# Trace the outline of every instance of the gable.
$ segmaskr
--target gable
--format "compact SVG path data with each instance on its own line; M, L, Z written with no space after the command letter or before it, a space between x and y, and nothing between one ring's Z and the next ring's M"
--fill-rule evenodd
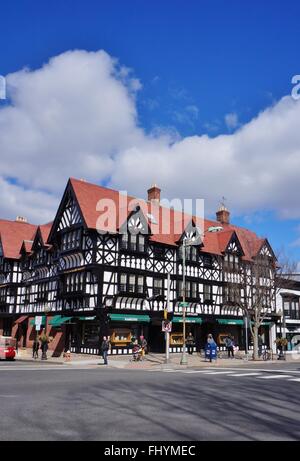
M57 230L59 231L77 224L82 224L82 221L79 209L73 197L68 197L67 201L66 202L62 213L59 220Z
M32 251L36 251L43 247L43 243L42 238L40 230L40 228L38 228L36 233L34 239L32 246Z
M259 252L259 256L273 258L275 258L275 256L271 247L267 240L262 246Z
M138 205L135 210L131 213L127 219L127 221L122 225L120 229L120 233L126 233L128 232L132 234L141 234L148 235L150 232L149 226L147 221L141 209Z
M203 245L201 231L198 227L196 227L193 220L191 220L185 229L180 239L181 244L183 240L187 240L193 244L194 245Z
M235 231L229 241L225 250L225 253L230 253L238 255L243 255L244 253L238 238Z
M70 183L68 183L64 194L59 207L51 229L48 241L49 242L51 241L54 233L59 232L65 229L71 228L72 226L77 225L83 224L83 221L80 208L79 207L75 196L70 186Z

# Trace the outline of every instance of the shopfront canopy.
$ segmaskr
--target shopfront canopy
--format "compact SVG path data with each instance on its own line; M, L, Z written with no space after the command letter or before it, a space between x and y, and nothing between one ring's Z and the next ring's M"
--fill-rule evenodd
M60 315L56 315L49 321L49 325L53 326L54 327L58 327L70 320L73 318L71 317L64 317Z
M240 319L217 319L218 323L224 325L244 325L244 321Z
M195 323L200 324L202 323L202 319L198 317L185 317L185 322L188 323ZM172 321L174 323L183 323L183 317L174 317Z
M116 321L135 322L148 323L150 322L150 318L148 315L144 315L118 314L108 314L111 320L112 321Z

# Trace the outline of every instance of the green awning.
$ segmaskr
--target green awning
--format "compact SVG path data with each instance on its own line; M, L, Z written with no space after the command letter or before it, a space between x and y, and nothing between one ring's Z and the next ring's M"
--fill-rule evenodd
M42 323L40 324L45 325L46 320L46 316L44 315L43 314ZM35 319L31 319L29 323L31 326L35 325Z
M73 318L71 317L64 317L60 315L56 315L49 321L49 325L56 327L60 326L64 323Z
M219 324L228 325L244 325L244 321L240 319L219 319L217 320Z
M95 320L96 318L96 316L92 316L88 317L87 316L85 317L79 317L79 320L84 321L88 321Z
M112 322L113 321L119 321L136 322L150 323L150 318L148 315L144 315L116 314L108 314Z
M185 320L186 323L196 323L200 324L202 323L202 319L198 317L186 317ZM173 318L172 322L177 323L183 323L183 317L173 317Z

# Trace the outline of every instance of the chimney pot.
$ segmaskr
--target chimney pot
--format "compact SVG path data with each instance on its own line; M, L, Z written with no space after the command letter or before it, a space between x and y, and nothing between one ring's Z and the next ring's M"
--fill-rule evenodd
M27 223L27 218L22 216L17 216L15 220L17 222Z

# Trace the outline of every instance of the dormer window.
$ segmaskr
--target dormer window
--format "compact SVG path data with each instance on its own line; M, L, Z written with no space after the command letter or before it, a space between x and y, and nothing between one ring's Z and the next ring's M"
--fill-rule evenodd
M65 233L62 235L61 244L61 252L73 250L79 248L81 243L81 229L77 229Z
M224 257L224 269L231 270L231 271L238 270L239 268L239 259L238 255L230 253L227 253Z
M136 234L124 233L126 234L121 234L120 247L121 250L128 250L128 251L144 253L145 251L145 236L142 234Z
M199 261L198 260L198 247L196 246L185 246L185 257L186 261L195 262ZM183 258L183 246L182 244L179 248L178 255L180 260L184 259Z

